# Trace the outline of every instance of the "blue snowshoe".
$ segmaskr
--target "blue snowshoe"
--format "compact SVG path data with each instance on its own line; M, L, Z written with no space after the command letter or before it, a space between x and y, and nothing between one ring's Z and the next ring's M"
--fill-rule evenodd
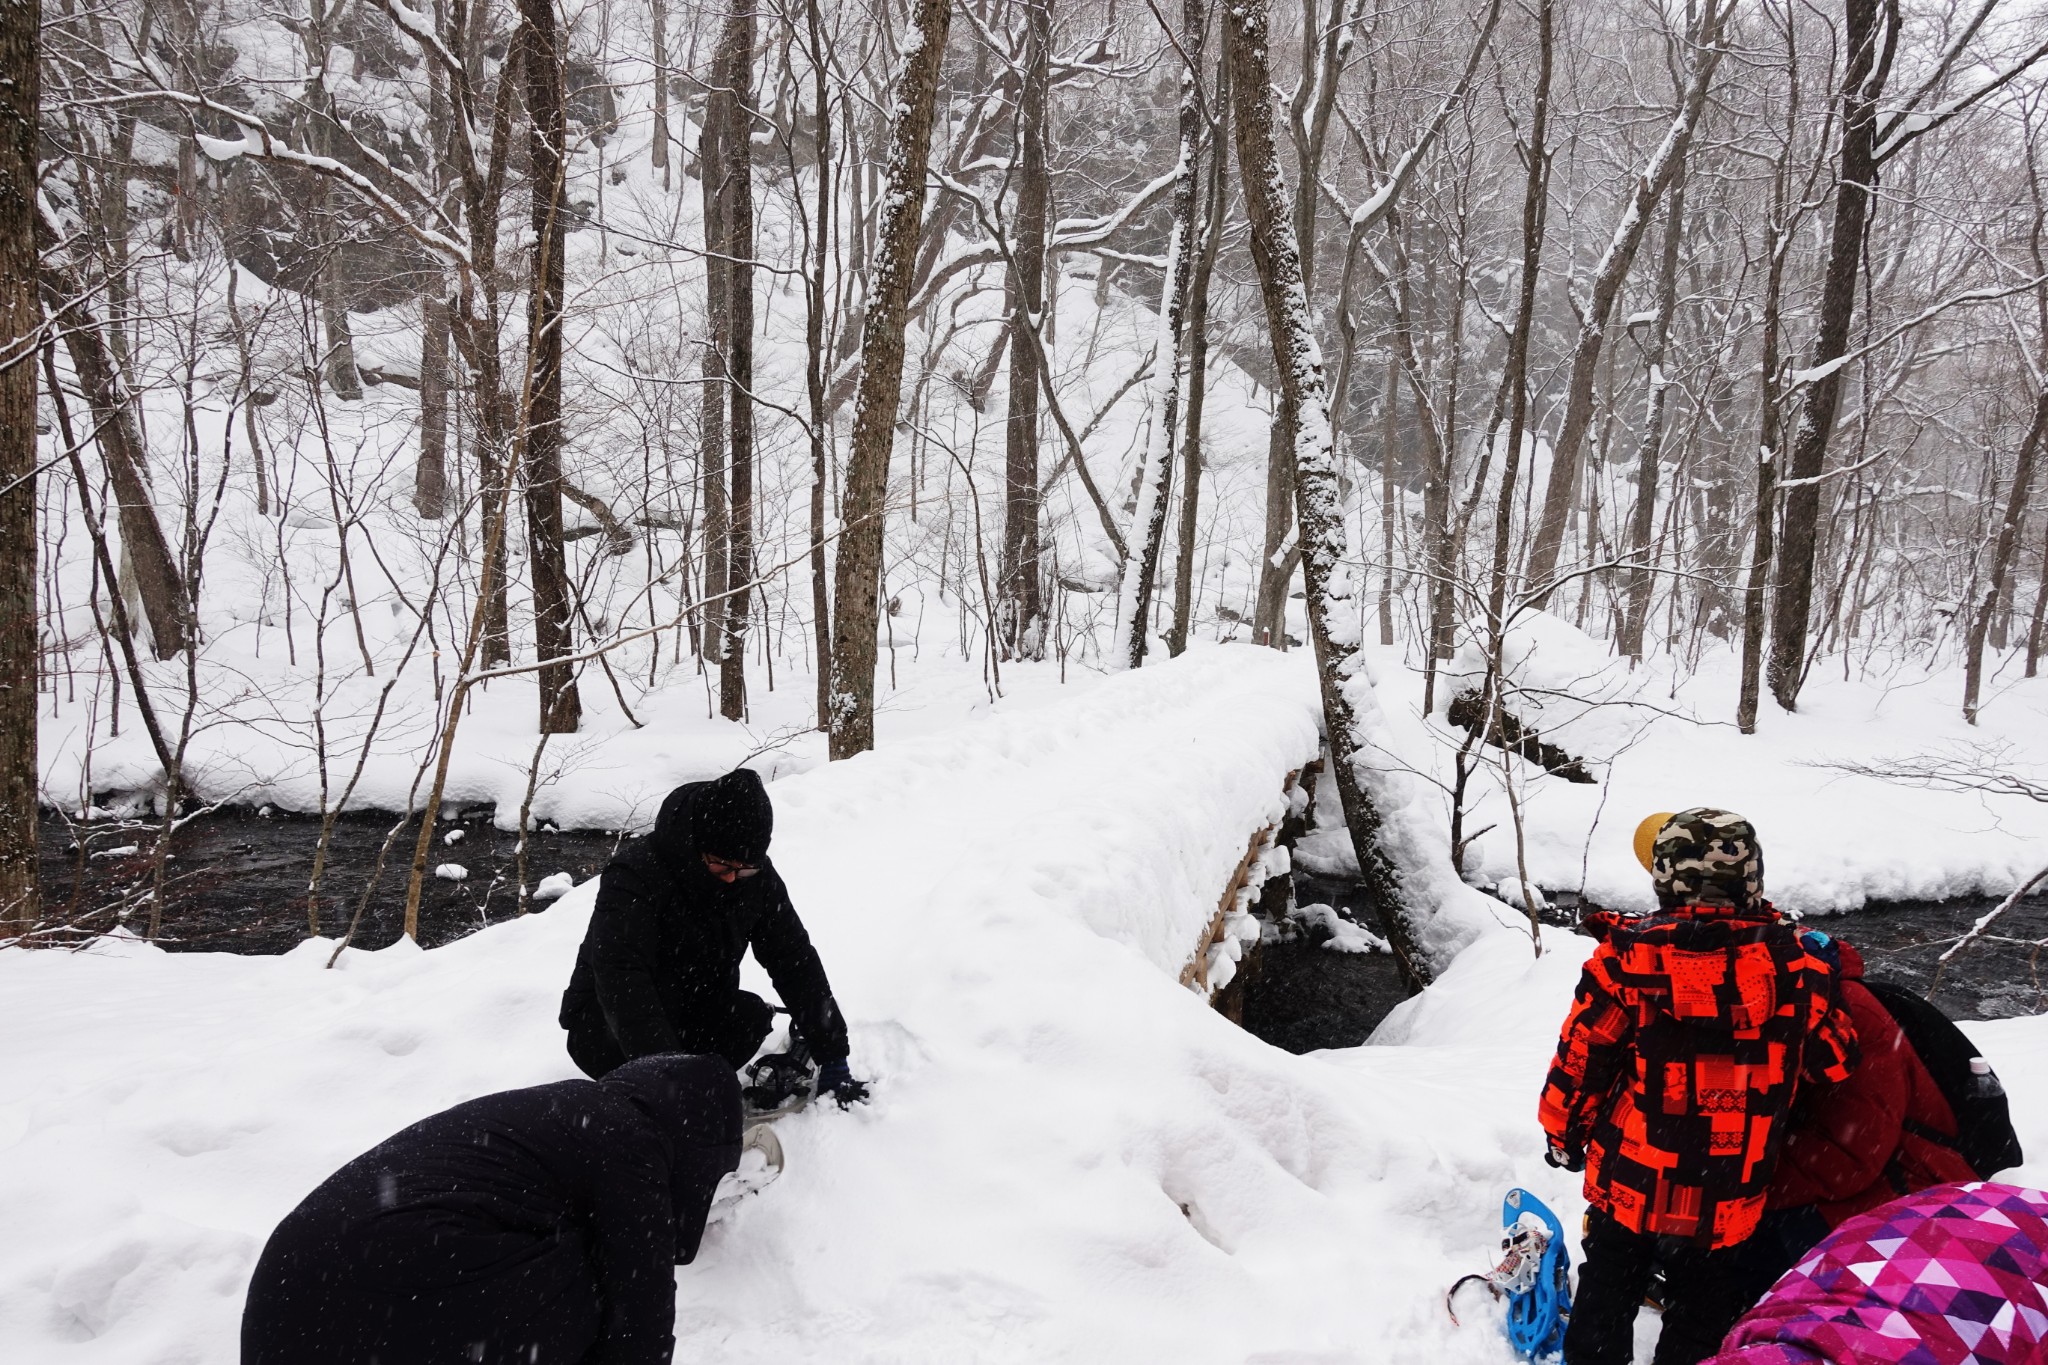
M1454 1324L1458 1322L1452 1300L1458 1289L1471 1282L1484 1283L1495 1298L1508 1298L1507 1334L1518 1356L1535 1363L1561 1361L1564 1334L1570 1311L1569 1260L1563 1228L1555 1214L1535 1195L1518 1188L1510 1190L1503 1201L1503 1260L1493 1271L1461 1277L1445 1294L1446 1307Z

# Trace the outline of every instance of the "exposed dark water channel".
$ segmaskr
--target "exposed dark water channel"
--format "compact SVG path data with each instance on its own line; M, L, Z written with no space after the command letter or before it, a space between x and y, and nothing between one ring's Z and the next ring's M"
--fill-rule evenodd
M1385 953L1357 954L1331 951L1311 936L1265 945L1244 992L1243 1026L1261 1038L1294 1053L1360 1044L1404 995L1393 959ZM2048 953L2034 947L2048 936L2048 895L2023 900L1949 963L1933 998L1953 1019L1993 1019L2048 1012ZM1934 980L1940 954L1998 902L1987 897L1946 901L1875 903L1851 913L1811 917L1807 923L1854 944L1863 953L1868 974L1925 992ZM1326 903L1368 928L1376 923L1351 883L1297 873L1294 885L1298 904ZM1576 907L1560 908L1563 923L1576 922Z
M317 818L226 807L192 820L175 834L158 939L166 949L274 953L289 950L307 935L307 881L321 825ZM1244 1027L1273 1044L1295 1052L1360 1044L1404 995L1390 954L1328 951L1313 934L1265 945L1242 990ZM46 918L83 935L123 925L140 934L147 922L154 825L114 822L72 827L45 813L41 835ZM430 867L449 862L467 869L464 881L427 877L421 910L421 940L435 947L518 913L514 833L497 830L488 806L455 811L438 823ZM1934 999L1954 1018L1985 1019L2048 1012L2048 962L2034 944L2048 938L2048 895L2024 900L1948 965ZM1812 923L1857 945L1872 974L1924 991L1933 979L1939 954L1997 902L1982 897L1949 901L1884 903L1846 914L1814 917ZM331 937L346 931L395 817L380 812L342 815L334 825L321 894L321 929ZM598 872L624 836L615 832L542 828L529 833L528 884L563 871L580 881ZM394 843L353 940L365 949L386 946L400 937L406 880L417 826L409 826ZM1375 923L1350 882L1297 874L1296 902L1329 904L1370 929Z
M192 820L174 834L157 941L166 949L267 953L287 952L308 934L308 879L320 833L318 818L225 807ZM123 925L139 935L146 930L156 825L114 822L70 827L45 812L39 833L45 917L83 935ZM493 828L491 806L456 811L438 822L421 904L420 941L431 948L518 913L515 856L518 835ZM331 836L319 901L322 933L338 938L349 926L396 816L365 811L338 817ZM556 831L546 826L528 833L528 885L561 871L581 880L599 871L622 836L606 831ZM400 938L407 879L418 825L412 823L394 842L352 941L365 949L385 946ZM465 880L447 880L431 874L442 863L465 868Z

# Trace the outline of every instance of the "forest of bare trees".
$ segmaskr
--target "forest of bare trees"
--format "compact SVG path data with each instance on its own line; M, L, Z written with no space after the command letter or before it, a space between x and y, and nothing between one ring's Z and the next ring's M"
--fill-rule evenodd
M466 718L518 698L526 798L592 725L638 728L680 708L769 731L797 709L838 759L866 751L905 650L954 655L999 695L1006 669L1140 667L1209 639L1314 649L1353 840L1395 950L1409 953L1401 873L1378 848L1362 650L1397 648L1429 713L1452 704L1441 669L1466 645L1499 664L1514 625L1540 610L1678 677L1726 669L1719 716L1751 733L1825 671L1938 674L1969 722L2041 661L2048 581L2048 17L2010 0L1319 0L1135 5L1117 0L728 0L41 0L3 0L0 55L0 940L36 928L36 818L138 793L162 825L295 772L320 816L354 803L408 814L386 845L418 895ZM1467 706L1497 735L1512 721L1492 681Z

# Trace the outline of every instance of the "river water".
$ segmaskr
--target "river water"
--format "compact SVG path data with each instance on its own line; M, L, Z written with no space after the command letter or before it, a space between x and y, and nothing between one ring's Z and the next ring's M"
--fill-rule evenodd
M244 808L222 808L184 824L174 836L157 942L170 951L286 952L308 934L308 881L320 835L319 819ZM111 822L71 827L44 814L41 829L41 873L46 915L85 935L123 924L140 935L147 924L155 826ZM427 947L437 946L519 913L515 867L516 834L494 829L490 805L450 810L437 826L421 903L420 940ZM360 903L364 911L352 943L363 948L385 947L399 938L417 824L409 825L393 843L380 875L377 856L396 818L385 813L351 813L335 820L320 891L320 929L331 937L345 932ZM600 871L624 835L606 831L542 829L529 832L528 885L552 873L569 872L579 881ZM431 870L446 864L464 869L462 881L433 876Z
M308 933L307 882L320 832L318 819L278 812L226 807L192 820L174 835L158 939L165 949L274 953L292 948ZM1403 995L1391 956L1329 952L1307 939L1267 944L1245 986L1245 1026L1276 1045L1295 1052L1360 1044ZM46 911L82 935L125 924L139 934L146 926L154 826L113 822L74 827L44 815L42 871ZM460 881L428 876L421 906L421 942L431 948L518 914L514 835L493 827L491 806L449 810L438 826L429 865L455 864L468 874ZM2048 939L2048 895L2022 901L1985 937L1949 962L1933 999L1954 1018L1989 1019L2048 1012L2048 966L2037 944ZM364 948L384 947L400 937L406 880L417 827L410 826L394 841L382 874L375 874L378 854L395 819L386 813L344 814L334 824L320 898L321 931L333 937L346 929L360 902L364 913L353 942ZM1874 904L1851 913L1813 918L1812 923L1857 945L1869 973L1925 992L1933 981L1939 954L1996 902L1969 897L1953 901ZM599 872L625 835L611 831L542 828L529 834L528 882L565 871L580 881ZM1352 883L1297 874L1297 902L1328 902L1370 928L1374 923ZM1576 917L1568 899L1559 913Z
M1358 1045L1404 995L1391 955L1334 953L1305 938L1267 946L1245 993L1244 1026L1267 1041L1293 1052ZM1987 932L1948 963L1932 998L1954 1019L1993 1019L2048 1012L2048 956L2037 945L2048 939L2048 895L2023 899ZM1855 945L1865 958L1866 973L1925 993L1934 982L1940 954L1998 902L1987 898L1963 898L1949 901L1873 903L1857 911L1809 918L1810 924ZM1295 884L1297 903L1327 903L1369 928L1377 928L1354 883L1297 873ZM1562 897L1558 922L1576 922L1577 907Z

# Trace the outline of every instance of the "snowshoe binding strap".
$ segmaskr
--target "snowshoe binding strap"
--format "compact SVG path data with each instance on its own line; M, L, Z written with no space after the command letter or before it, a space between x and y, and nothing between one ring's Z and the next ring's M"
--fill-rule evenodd
M1546 1229L1524 1225L1516 1228L1502 1240L1503 1259L1492 1271L1465 1275L1452 1285L1445 1295L1446 1309L1454 1325L1460 1325L1453 1304L1453 1296L1466 1284L1476 1282L1486 1284L1494 1299L1525 1295L1535 1288L1550 1239Z
M746 1083L741 1089L747 1115L751 1118L779 1116L801 1107L810 1099L815 1069L807 1047L799 1040L793 1040L788 1051L767 1054L750 1063L745 1070Z

